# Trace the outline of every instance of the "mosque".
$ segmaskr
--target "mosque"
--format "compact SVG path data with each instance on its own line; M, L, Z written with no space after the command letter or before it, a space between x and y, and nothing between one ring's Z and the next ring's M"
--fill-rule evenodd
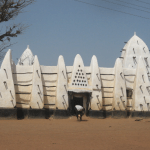
M25 50L19 60L17 66L13 61L11 57L11 50L8 50L1 65L0 74L0 118L4 119L19 118L17 119L30 118L47 118L51 117L58 118L65 118L74 115L74 106L78 104L83 106L86 111L86 115L91 117L102 118L111 117L115 118L138 117L150 117L150 111L150 54L147 45L134 32L134 36L127 42L122 50L121 57L116 59L114 68L107 68L99 67L96 56L92 57L90 66L84 66L83 60L79 54L77 54L74 60L73 66L66 66L63 56L59 56L57 66L44 66L39 64L38 57L33 55L29 47Z

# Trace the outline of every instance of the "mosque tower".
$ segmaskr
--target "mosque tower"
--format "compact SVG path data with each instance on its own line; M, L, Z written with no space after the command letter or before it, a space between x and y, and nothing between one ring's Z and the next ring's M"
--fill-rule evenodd
M134 117L150 117L150 54L147 45L134 32L134 36L127 42L122 50L121 58L117 58L113 68L108 68L100 67L98 63L98 57L94 56L92 57L90 66L85 66L81 56L77 54L74 60L73 66L66 66L63 56L59 56L57 66L47 66L41 65L36 55L34 56L29 47L24 51L19 60L17 65L14 64L11 57L11 49L7 52L2 63L0 71L0 118L48 118L52 115L53 117L60 118L69 117L70 115L74 115L74 109L75 105L80 105L84 107L87 115L91 117L102 118L112 117L115 118L125 118L129 116Z
M150 55L149 50L147 46L142 39L139 38L136 34L136 32L135 32L133 37L127 42L126 43L123 49L122 48L122 52L121 56L123 64L123 68L136 68L139 61L139 59L141 56L147 68L149 68L150 59Z
M26 50L25 50L21 56L18 61L18 64L16 65L23 65L28 66L33 65L34 61L34 57L32 52L29 47L29 45L28 45Z

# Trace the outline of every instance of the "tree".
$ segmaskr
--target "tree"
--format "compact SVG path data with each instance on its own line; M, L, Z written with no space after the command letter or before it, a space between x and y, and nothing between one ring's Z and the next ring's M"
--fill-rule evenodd
M2 23L7 22L16 17L21 13L22 13L23 8L24 8L30 4L34 2L34 0L0 0L0 23ZM5 29L1 29L3 28L1 26L0 35L0 62L3 58L5 53L5 49L12 45L11 40L12 37L16 37L24 32L27 27L27 26L21 23L17 24L13 24L8 26L5 25Z

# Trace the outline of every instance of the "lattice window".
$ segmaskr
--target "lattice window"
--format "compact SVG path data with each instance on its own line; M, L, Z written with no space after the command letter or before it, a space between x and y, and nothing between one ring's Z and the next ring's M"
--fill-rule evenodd
M87 87L88 85L88 84L87 80L86 75L80 65L78 65L78 69L76 71L75 75L73 76L72 85L74 86L78 86Z

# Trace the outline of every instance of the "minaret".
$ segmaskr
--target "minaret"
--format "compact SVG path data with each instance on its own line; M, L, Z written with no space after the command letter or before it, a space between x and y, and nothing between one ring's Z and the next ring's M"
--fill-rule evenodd
M29 46L28 44L27 48L23 53L20 58L19 57L18 64L16 65L21 65L28 66L33 65L34 61L34 57L32 52L29 47Z
M142 57L144 60L147 66L147 63L149 63L150 55L149 50L147 46L142 39L139 38L136 34L136 32L134 32L134 34L132 38L127 42L126 43L123 49L122 50L121 58L123 63L123 68L136 68L139 61L139 57Z

